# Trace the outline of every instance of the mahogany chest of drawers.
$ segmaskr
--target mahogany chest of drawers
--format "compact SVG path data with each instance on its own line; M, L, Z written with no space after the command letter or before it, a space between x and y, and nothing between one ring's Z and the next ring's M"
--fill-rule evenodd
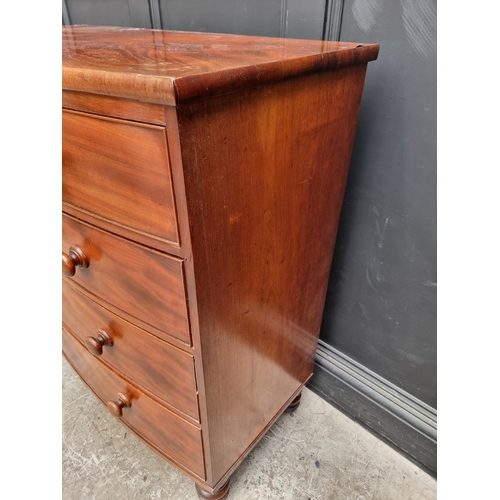
M63 349L65 356L94 393L122 423L169 462L195 481L200 498L226 498L230 474L282 413L297 406L302 388L312 373L342 199L348 171L367 63L377 57L378 45L80 26L63 28L63 261Z

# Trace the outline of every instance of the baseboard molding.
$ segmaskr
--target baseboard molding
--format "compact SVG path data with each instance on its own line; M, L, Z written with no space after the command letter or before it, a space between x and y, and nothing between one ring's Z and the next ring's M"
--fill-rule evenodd
M428 472L436 477L437 471L437 413L434 409L325 343L320 341L318 347L314 374L307 386L327 401L378 435Z

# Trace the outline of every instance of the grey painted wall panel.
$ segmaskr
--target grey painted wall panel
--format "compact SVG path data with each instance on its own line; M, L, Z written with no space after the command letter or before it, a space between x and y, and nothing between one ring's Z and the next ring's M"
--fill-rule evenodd
M311 0L306 3L302 0L238 0L234 1L216 0L149 0L63 0L63 24L81 24L169 29L176 30L246 34L266 36L312 39L321 39L324 31L326 0ZM343 0L331 0L331 3L338 4Z
M369 1L345 0L340 40L381 43L379 59L369 65L351 166L340 224L321 334L322 340L431 406L436 407L436 86L436 6L434 0L373 0Z
M187 31L195 31L221 33L228 33L265 36L279 36L281 24L281 0L230 0L226 1L216 0L160 0L160 8L163 28Z
M69 14L66 2L65 0L62 0L62 21L63 25L69 25L71 24L71 20Z
M326 0L285 0L284 4L286 24L286 38L312 39L321 40L323 35L325 12L325 6Z
M152 27L148 0L66 0L67 7L72 24L81 24L146 28Z

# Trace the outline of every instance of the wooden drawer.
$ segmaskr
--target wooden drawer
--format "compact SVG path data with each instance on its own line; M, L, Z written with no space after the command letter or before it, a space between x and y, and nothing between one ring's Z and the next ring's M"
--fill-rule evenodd
M128 237L127 229L139 233L133 239L141 240L141 235L178 244L179 241L165 131L163 127L142 124L70 111L63 111L62 125L63 151L62 201L113 224L113 231Z
M201 438L201 430L160 405L120 377L93 356L70 334L63 330L63 351L66 357L81 377L101 400L105 405L110 401L118 401L118 393L124 394L130 401L131 405L122 409L121 421L151 446L170 459L187 469L200 478L205 478L202 443Z
M63 326L85 343L90 351L119 372L170 405L175 407L199 422L198 404L193 357L127 322L91 300L64 281L62 288ZM106 333L113 345L102 345L102 340L106 340Z
M127 319L138 320L137 324L166 339L170 335L186 343L190 343L189 328L184 284L182 260L155 251L106 232L63 214L62 231L63 251L67 256L71 247L76 246L82 250L88 260L88 268L76 267L74 275L71 279L101 299L115 306L126 314Z

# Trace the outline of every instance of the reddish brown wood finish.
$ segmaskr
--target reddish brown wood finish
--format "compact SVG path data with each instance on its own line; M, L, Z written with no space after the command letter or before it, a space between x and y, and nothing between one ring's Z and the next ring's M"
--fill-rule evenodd
M366 67L359 65L250 90L199 101L178 109L180 134L191 230L208 418L212 471L216 484L295 390L311 375L323 309L335 238L353 142Z
M62 95L62 103L63 109L85 112L110 117L158 125L165 125L164 106L146 103L140 101L129 99L122 99L109 96L63 90Z
M217 34L161 31L85 26L63 27L63 89L137 99L149 102L171 105L196 97L220 94L330 69L364 63L377 58L379 45L338 42L242 36Z
M200 500L224 500L228 497L230 489L230 483L229 481L221 487L218 491L211 493L203 489L198 485L196 485L196 491L198 496Z
M79 269L72 280L63 279L100 304L96 307L79 304L89 299L78 296L67 305L77 336L85 341L85 329L100 312L126 325L135 333L114 339L114 347L104 346L98 358L83 350L103 372L120 341L129 346L117 369L157 398L154 386L157 375L133 367L151 356L147 340L134 359L130 339L149 334L129 324L126 320L193 353L199 401L199 415L205 467L204 480L195 477L201 498L225 498L229 476L286 408L296 405L302 388L311 376L338 222L347 175L367 62L376 58L380 46L345 43L94 27L75 27L63 29L63 70L64 106L89 113L70 113L87 121L109 122L89 114L112 116L127 120L108 120L140 129L138 122L164 124L165 128L143 126L156 132L140 141L143 148L161 132L168 143L155 157L154 169L164 162L170 169L174 197L166 185L151 193L147 185L134 200L140 205L149 197L175 200L179 235L173 243L151 229L144 230L104 214L97 202L93 208L64 203L63 210L100 228L181 258L174 258L65 217L63 251L78 243L89 255L89 269ZM129 168L134 159L120 157L116 163L108 164L114 145L106 142L94 152L104 158L103 176L110 167L121 178L121 161ZM114 413L132 414L137 404L133 397L129 409L118 396L121 386L105 397ZM124 191L112 181L108 183L110 209L116 210ZM165 224L164 216L145 211L131 218L145 217L152 224ZM90 130L75 125L73 136L83 133L82 144L92 143ZM86 181L84 169L69 182ZM164 170L146 179L163 179ZM149 369L160 370L159 357L156 361ZM145 441L155 447L157 436ZM90 348L99 352L100 340ZM79 353L65 352L70 360ZM87 184L90 196L95 187ZM178 390L187 392L181 381Z
M86 268L88 267L88 259L82 249L77 246L72 246L69 250L68 254L62 252L62 272L64 275L69 277L74 276L77 267Z
M171 183L171 177L164 128L127 121L106 118L69 111L63 111L63 202L97 215L116 225L115 232L120 233L121 227L144 234L152 238L177 243L178 239L176 218ZM82 218L86 218L83 211Z
M208 430L208 420L205 385L203 370L203 354L200 348L200 333L196 294L196 287L192 257L189 217L187 210L186 195L180 142L177 118L177 108L170 106L165 106L166 127L174 190L176 195L176 204L178 212L179 228L182 244L182 250L185 261L185 273L186 291L189 301L190 324L193 345L197 346L195 352L195 368L198 390L200 418L203 431L202 435L204 450L208 450L210 446ZM211 491L211 487L215 484L212 479L211 457L210 453L205 453L206 483L203 487Z
M76 218L83 220L88 223L110 232L116 233L125 238L136 242L168 253L177 256L182 256L186 254L178 245L167 241L154 238L144 233L140 233L134 230L129 229L124 226L119 226L115 223L109 221L97 215L67 203L63 203L63 212Z
M157 397L165 404L170 405L196 420L199 420L197 393L193 357L127 322L96 303L72 287L69 283L63 282L62 290L63 326L85 343L89 336L95 336L102 328L110 337L114 346L101 349L101 359L117 371Z
M118 393L115 399L108 401L107 406L108 410L111 414L117 418L121 418L123 415L123 408L131 408L131 400L128 396L121 393Z
M302 391L290 404L286 409L285 412L286 412L290 413L295 411L298 407L300 405L302 393Z
M158 404L134 386L125 381L88 352L83 345L63 329L63 351L75 369L106 406L110 400L116 404L111 406L111 410L117 414L122 413L121 421L167 458L176 462L198 476L203 479L204 475L203 453L201 441L201 433L199 429ZM117 400L119 393L124 395L129 401L129 407L121 406Z
M92 227L69 216L63 214L63 251L74 245L80 246L89 259L88 269L79 269L72 280L99 298L114 305L131 316L141 321L139 325L166 339L171 335L187 343L190 341L182 265L182 261L128 241Z
M114 344L113 340L111 336L107 331L100 327L93 336L88 336L85 340L85 345L91 354L95 356L102 356L104 346L112 347ZM63 326L64 324L64 317L63 319ZM64 287L64 281L63 284Z

